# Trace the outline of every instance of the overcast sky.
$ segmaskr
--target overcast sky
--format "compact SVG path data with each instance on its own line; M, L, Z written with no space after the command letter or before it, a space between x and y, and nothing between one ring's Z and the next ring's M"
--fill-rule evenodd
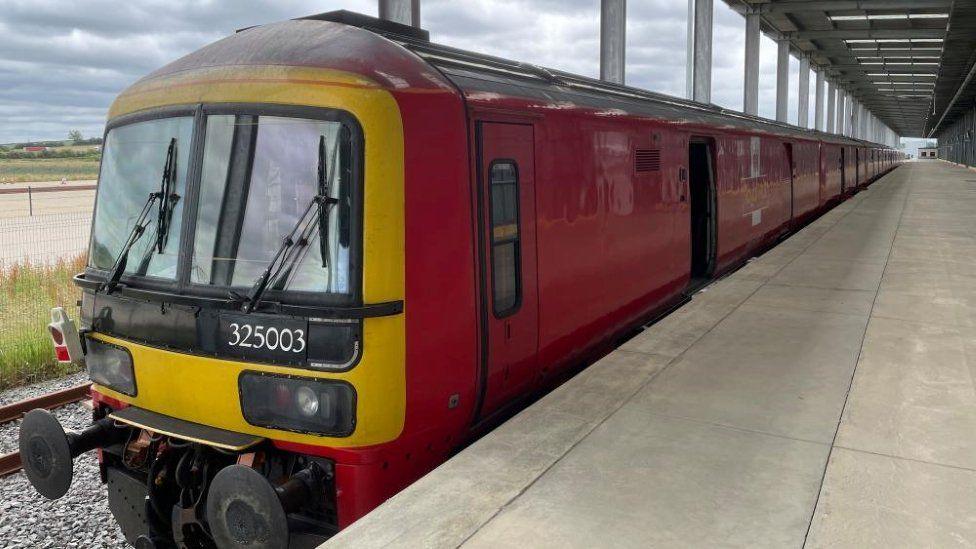
M0 142L65 138L69 130L78 129L87 137L101 135L108 105L123 88L150 71L240 28L336 9L347 9L376 16L377 0L77 0L0 0ZM599 76L599 0L422 0L422 25L436 42L591 76ZM686 0L629 0L628 11L626 81L630 85L676 95L685 94ZM712 102L738 110L742 108L744 19L719 0L715 2ZM764 35L761 42L760 115L772 117L775 111L775 44ZM791 57L790 121L796 123L798 61Z

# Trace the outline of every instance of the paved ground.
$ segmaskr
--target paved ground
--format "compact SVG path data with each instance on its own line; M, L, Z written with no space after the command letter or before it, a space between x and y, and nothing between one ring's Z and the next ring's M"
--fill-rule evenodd
M976 547L976 232L976 173L937 161L902 166L727 279L714 284L689 303L567 383L333 539L329 547L639 547L662 546L808 547Z
M29 261L33 263L52 263L62 258L72 257L86 250L90 231L90 224L95 194L94 190L67 190L55 192L8 194L0 194L0 265ZM67 182L64 186L57 182L3 184L0 189L53 187L58 189L93 185L95 181Z
M33 189L45 187L50 188L65 189L62 191L7 194L0 194L0 220L6 220L29 217L30 215L39 216L55 214L85 212L90 213L94 202L95 190L69 190L73 187L82 187L94 184L93 180L76 184L67 184L63 186L56 184L30 184ZM7 190L28 185L26 184L4 184L0 189Z

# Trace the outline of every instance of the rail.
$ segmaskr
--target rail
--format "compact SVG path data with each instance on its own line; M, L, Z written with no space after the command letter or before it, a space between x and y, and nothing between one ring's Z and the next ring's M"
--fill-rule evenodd
M41 408L49 410L86 399L89 395L91 383L86 383L20 401L0 407L0 424L9 422L18 419L31 410ZM22 468L22 464L19 451L0 455L0 478L17 472Z

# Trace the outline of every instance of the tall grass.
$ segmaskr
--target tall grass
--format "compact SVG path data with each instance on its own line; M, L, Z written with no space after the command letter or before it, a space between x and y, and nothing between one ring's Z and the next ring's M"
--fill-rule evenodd
M81 292L71 281L73 275L83 270L85 263L84 255L80 255L51 265L34 265L27 263L0 266L0 389L31 383L71 373L75 368L58 364L54 357L54 352L46 327L50 320L50 308L57 306L63 306L76 321L78 316L77 302Z
M84 157L82 158L40 158L18 159L0 159L0 183L27 182L58 181L64 178L68 180L94 180L98 177L99 157Z

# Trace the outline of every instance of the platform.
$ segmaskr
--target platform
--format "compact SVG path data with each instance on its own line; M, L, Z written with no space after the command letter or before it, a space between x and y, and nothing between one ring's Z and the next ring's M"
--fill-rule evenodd
M692 300L491 433L331 540L326 547L640 547L663 546L808 547L950 547L976 544L976 172L935 160L903 165L729 277L710 286Z

